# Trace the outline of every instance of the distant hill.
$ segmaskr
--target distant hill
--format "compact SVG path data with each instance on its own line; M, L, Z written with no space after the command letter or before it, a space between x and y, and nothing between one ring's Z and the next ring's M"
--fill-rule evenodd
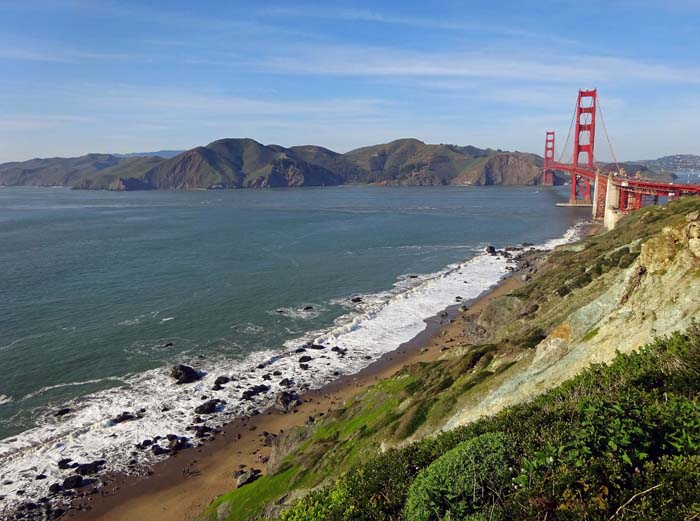
M137 154L90 154L76 158L37 159L0 165L0 185L66 186L78 189L134 190L153 189L207 189L324 186L368 183L391 186L396 185L532 185L540 182L542 158L534 154L447 144L427 144L416 139L409 138L361 148L342 154L319 146L309 145L286 148L278 145L264 145L248 138L226 138L182 152L171 151ZM629 173L640 171L644 178L671 180L672 175L655 172L647 162L621 164ZM561 184L568 181L567 177L556 174L554 183ZM616 168L613 164L602 168Z
M118 157L153 157L170 158L175 156L183 152L183 150L158 150L160 151L148 152L141 152L118 154L111 154Z
M199 147L182 153L155 166L143 175L143 180L155 188L181 189L204 188L250 188L336 185L343 183L343 178L338 174L318 164L314 164L304 161L295 151L276 146L265 146L251 139L222 139L203 147Z
M683 154L677 155L665 156L657 159L636 161L638 163L644 165L653 170L660 171L674 172L695 171L700 171L700 155Z
M369 182L391 185L436 185L459 184L476 185L507 184L536 184L541 173L542 159L535 155L479 149L475 147L463 147L441 144L427 144L415 139L401 139L390 143L361 148L344 154L365 171Z
M75 158L61 158L33 159L28 161L0 164L0 185L13 186L61 186L89 188L126 189L128 183L130 189L136 189L138 183L133 182L129 183L122 180L136 178L144 172L162 161L162 158L144 157L122 158L108 154L90 154ZM122 184L126 188L119 188Z

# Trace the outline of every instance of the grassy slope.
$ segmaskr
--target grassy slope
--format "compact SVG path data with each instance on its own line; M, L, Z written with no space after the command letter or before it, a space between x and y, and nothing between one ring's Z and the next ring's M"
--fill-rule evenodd
M484 314L495 324L508 324L495 329L487 344L461 347L453 356L428 364L422 364L407 368L398 376L384 381L357 397L343 409L308 427L301 428L291 436L297 437L296 449L285 456L284 465L278 465L277 472L288 472L284 480L277 479L275 473L219 499L204 516L212 517L219 504L229 503L231 519L248 519L260 514L265 505L295 491L302 492L339 476L353 468L362 468L370 455L379 453L380 448L405 445L408 441L430 435L454 412L468 406L513 372L543 335L547 334L568 314L591 301L606 290L610 281L636 257L641 243L666 226L679 224L688 212L700 206L697 200L686 199L667 208L648 208L625 218L614 232L590 238L578 245L560 250L551 255L542 275L513 295L497 299ZM257 509L238 510L248 496L256 496Z

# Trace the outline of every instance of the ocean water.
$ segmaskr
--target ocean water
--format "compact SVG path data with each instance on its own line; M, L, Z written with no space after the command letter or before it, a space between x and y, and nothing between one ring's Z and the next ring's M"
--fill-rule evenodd
M312 189L112 193L46 188L0 188L0 422L0 461L6 481L0 484L0 495L12 500L20 488L30 497L44 493L50 484L70 474L57 468L57 460L68 456L81 463L104 457L108 469L122 470L137 441L170 433L185 435L203 395L227 402L208 422L212 424L268 406L287 377L297 389L320 386L338 374L353 373L422 331L424 320L456 302L455 297L474 298L506 274L507 260L482 254L485 245L504 247L525 242L552 245L572 238L572 226L589 216L589 210L554 207L568 198L567 187L441 187L427 188L336 187ZM207 373L199 383L175 386L168 369L181 361ZM294 350L310 340L328 347L303 353L313 357L308 370L301 369ZM251 400L240 400L243 391L260 382L271 387ZM140 419L115 424L112 419L121 412L144 409ZM235 376L238 380L213 393L212 382L219 375ZM155 459L148 450L138 457L140 465L148 465ZM53 415L62 406L72 411L59 419ZM331 345L348 350L344 357L330 350ZM48 479L34 480L42 472Z

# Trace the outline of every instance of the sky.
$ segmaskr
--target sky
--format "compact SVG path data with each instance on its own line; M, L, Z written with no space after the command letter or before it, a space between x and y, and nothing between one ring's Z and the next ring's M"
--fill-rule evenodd
M612 147L618 160L644 159L679 153L700 153L700 0L646 0L418 1L400 0L298 2L62 0L0 0L0 162L57 156L76 156L91 152L129 153L163 149L187 149L225 137L249 137L266 144L292 145L315 144L342 151L410 136L431 143L448 143L543 153L545 130L556 130L560 146L567 135L579 89L597 88ZM595 149L598 161L613 157L600 129Z

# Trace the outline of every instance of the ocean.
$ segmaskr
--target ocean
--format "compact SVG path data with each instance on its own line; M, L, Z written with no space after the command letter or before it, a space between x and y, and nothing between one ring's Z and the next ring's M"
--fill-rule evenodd
M125 470L137 442L172 433L185 436L203 396L225 400L208 422L213 425L269 406L286 377L294 390L320 386L339 375L356 372L425 329L425 320L458 301L475 298L507 273L508 260L483 254L484 246L508 247L525 242L551 246L572 238L576 224L589 217L589 210L554 207L568 198L568 187L389 187L347 186L322 188L221 191L164 191L130 192L75 191L57 188L0 188L0 430L0 465L4 468L0 494L10 503L20 489L26 498L45 494L49 485L70 474L56 463L67 456L80 463L105 458L109 470ZM185 362L206 375L197 383L176 386L169 368ZM309 341L328 347L309 351L308 369L301 369L295 350ZM247 401L241 398L243 391L262 383L270 388ZM214 378L224 375L237 380L212 392ZM147 451L137 457L141 469L158 458ZM135 420L114 422L123 411L137 416ZM69 411L60 417L54 414L63 407Z

